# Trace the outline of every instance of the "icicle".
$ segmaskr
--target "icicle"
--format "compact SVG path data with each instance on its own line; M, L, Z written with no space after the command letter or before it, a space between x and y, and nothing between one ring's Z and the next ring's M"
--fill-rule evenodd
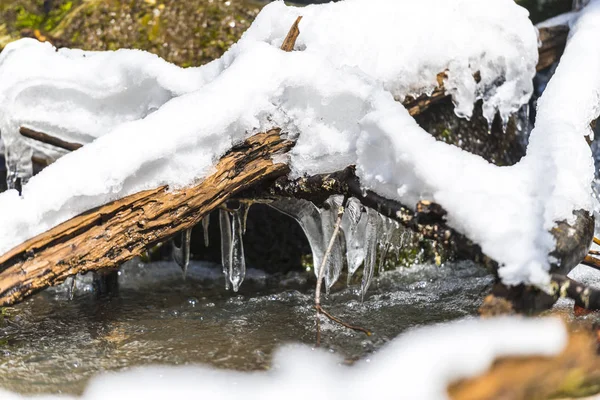
M205 216L202 220L204 243L205 247L209 247L209 232L210 216L210 212L209 214Z
M318 209L313 203L306 200L296 199L283 199L269 203L269 206L293 218L298 222L305 234L311 248L313 259L313 263L316 277L318 274L318 270L326 248L321 222L321 216Z
M373 276L376 259L377 241L377 228L379 216L377 212L372 209L368 209L367 214L367 221L365 245L366 249L364 264L363 278L361 284L361 300L364 300L364 297L370 285Z
M381 248L380 257L378 267L378 274L382 274L384 267L386 258L388 253L391 246L392 237L394 233L394 222L390 219L380 214L381 225L382 231L380 244Z
M328 295L330 289L339 278L343 264L342 244L341 235L338 235L335 240L334 245L331 250L325 266L325 282L326 294ZM321 217L321 222L324 241L323 246L326 250L333 234L339 208L342 204L343 196L331 196L325 203L329 206L320 211ZM319 264L315 264L315 268Z
M67 295L69 300L73 300L74 296L75 286L75 280L76 276L74 275L67 278L66 277L65 283L67 290Z
M22 188L33 175L33 164L32 162L33 150L28 144L26 140L11 140L10 143L5 143L4 155L7 169L6 182L8 189L18 189L19 183Z
M231 227L229 213L223 209L219 210L219 215L221 238L221 249L222 263L223 273L225 276L225 287L228 291L229 287L229 279L231 244L232 240Z
M191 234L192 228L187 229L181 233L181 244L178 248L173 241L173 249L172 254L173 258L178 265L182 268L184 277L185 279L190 258L190 250Z
M391 246L390 247L394 255L396 260L399 258L401 250L404 244L408 237L408 234L404 228L397 222L393 220L393 231L392 236L390 242Z
M242 216L242 221L241 219L242 227L242 233L244 234L246 233L247 221L249 211L252 204L251 202L241 202L240 205L240 212Z
M230 249L229 276L232 286L234 292L237 292L245 277L246 269L244 254L243 243L242 209L238 209L233 215L231 228L232 238Z
M344 233L346 248L346 256L348 267L348 285L353 275L360 266L364 260L365 254L365 238L367 218L360 201L355 198L350 198L347 205L345 213L342 220L342 229Z

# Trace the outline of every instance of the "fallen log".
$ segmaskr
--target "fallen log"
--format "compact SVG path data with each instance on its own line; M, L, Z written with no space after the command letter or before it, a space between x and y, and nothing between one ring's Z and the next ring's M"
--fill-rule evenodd
M50 230L27 241L0 257L0 305L13 304L46 287L58 284L70 275L119 265L143 252L148 247L167 239L183 229L190 228L200 222L202 217L213 210L233 195L259 182L286 174L288 170L287 164L273 163L272 156L284 153L292 147L292 142L282 139L278 129L255 135L241 145L234 148L219 161L215 168L216 172L197 185L179 190L170 190L165 186L131 195L82 214L57 226Z
M553 357L510 357L497 360L488 372L478 377L462 380L451 385L448 389L449 397L455 400L481 399L496 399L503 398L507 399L556 398L573 398L597 392L597 386L600 379L600 359L597 353L597 339L590 330L585 328L580 330L570 332L567 345L560 355Z
M483 255L480 247L446 225L444 211L435 204L418 204L414 213L410 208L369 192L363 193L358 180L351 170L325 176L307 178L302 182L287 182L288 167L284 164L275 164L270 160L273 155L284 153L293 146L292 142L281 139L278 129L251 137L244 145L233 149L218 163L215 173L197 185L186 189L171 191L166 187L141 192L91 210L29 240L0 257L0 305L12 304L46 287L57 284L74 274L116 266L142 253L146 248L171 237L178 232L193 227L205 215L227 200L261 183L261 190L253 193L252 198L275 196L311 197L312 202L332 194L339 194L356 197L364 204L397 221L427 238L456 247L458 254L494 267L496 263ZM405 105L413 115L420 113L435 102L448 97L443 90L443 73L438 76L439 88L427 99L406 100ZM283 50L291 51L298 33L298 19L284 42ZM582 231L589 232L590 218L579 218L577 223L583 224ZM319 183L310 193L301 193L308 185L310 178ZM563 50L555 46L547 52L557 59ZM583 240L577 246L588 247L589 241ZM28 129L21 129L21 133L29 134ZM283 179L273 184L273 180L278 177ZM32 139L40 140L40 134Z

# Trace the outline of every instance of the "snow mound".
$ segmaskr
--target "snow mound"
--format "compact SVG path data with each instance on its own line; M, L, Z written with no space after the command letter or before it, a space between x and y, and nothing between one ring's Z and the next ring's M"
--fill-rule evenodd
M600 2L593 2L577 23L561 65L540 102L537 125L532 134L527 156L514 167L497 167L472 154L438 141L422 130L396 99L431 92L437 83L437 73L446 72L445 88L453 94L459 115L469 115L475 100L482 97L488 119L497 110L504 118L528 100L537 59L537 35L524 10L511 0L422 0L351 0L297 9L276 1L265 7L247 33L222 58L198 69L182 70L139 52L99 53L114 61L115 74L121 78L140 68L158 99L149 103L144 91L134 85L119 93L135 113L114 114L94 105L90 111L110 120L99 139L62 158L28 182L20 196L13 190L0 195L0 253L86 210L136 192L166 184L175 189L198 182L210 173L216 161L232 146L255 133L279 126L296 144L289 157L293 176L332 172L354 164L364 187L412 207L422 198L440 203L448 212L448 223L481 246L484 253L500 263L500 274L506 284L548 285L549 253L555 245L548 231L557 220L572 219L572 210L591 210L590 183L594 174L591 153L584 138L598 109L600 50L591 39L600 35ZM80 96L60 103L44 116L46 126L61 126L62 112L89 104L97 78L82 73L71 81ZM1 129L13 129L30 119L26 102L12 103L13 89L0 90ZM278 48L297 15L303 15L296 52L286 53ZM18 54L28 51L28 45L18 45L4 57L0 70L16 70L29 60ZM48 104L62 89L53 77L46 77L47 94L38 93L36 104ZM68 68L79 70L77 58L87 53L74 52ZM157 64L154 69L140 66L147 58ZM39 62L53 64L58 60L49 55ZM6 75L5 88L11 88L10 75ZM27 84L13 93L27 93ZM73 122L84 116L75 110Z

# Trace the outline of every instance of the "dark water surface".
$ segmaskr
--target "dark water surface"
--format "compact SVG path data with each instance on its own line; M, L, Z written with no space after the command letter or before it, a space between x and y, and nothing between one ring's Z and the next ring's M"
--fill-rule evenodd
M92 293L88 278L78 279L75 300L69 301L64 286L40 294L5 311L4 323L0 330L0 387L23 393L81 393L88 379L100 372L141 365L205 363L220 368L254 370L268 368L272 352L279 345L290 342L314 343L316 336L311 275L297 273L275 278L258 271L252 272L238 294L222 290L223 280L217 265L194 263L186 281L182 280L180 269L172 263L139 264L133 263L125 267L120 277L121 290L115 296L99 299ZM368 337L325 321L323 328L323 346L351 360L366 356L409 327L454 319L474 314L492 280L480 267L467 262L442 266L417 266L402 272L389 272L376 279L363 304L353 289L342 285L322 303L329 311L347 321L371 329L375 335Z

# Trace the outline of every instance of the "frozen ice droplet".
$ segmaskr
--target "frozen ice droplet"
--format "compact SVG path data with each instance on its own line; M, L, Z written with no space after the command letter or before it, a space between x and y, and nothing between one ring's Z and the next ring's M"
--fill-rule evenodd
M230 259L230 252L232 237L231 230L231 226L229 214L226 210L221 209L219 212L220 229L221 237L221 254L223 273L225 277L225 285L226 289L229 289L229 281Z
M344 233L346 248L346 256L348 267L348 284L353 275L363 262L365 257L365 240L367 217L366 212L360 202L355 198L350 198L347 205L342 221L342 229Z
M342 206L343 196L331 196L326 202L326 207L320 210L323 235L323 246L326 251L333 235L339 209ZM325 281L326 293L328 294L329 290L338 279L340 275L343 264L342 243L341 234L335 237L333 246L326 261L325 268ZM320 264L315 266L316 268L320 267Z
M192 228L187 229L180 233L181 239L180 247L177 247L173 241L173 247L172 256L175 261L182 269L184 277L186 276L187 270L189 264L190 256L191 234Z
M381 249L379 262L378 267L378 273L381 274L384 268L386 258L389 250L392 244L392 239L395 229L395 223L390 219L380 214L381 228L382 228L380 238L381 236L380 245Z
M233 215L231 228L232 238L230 250L229 276L232 286L234 292L237 292L245 277L246 269L243 244L242 214L242 210L237 210Z
M370 285L373 276L376 259L377 243L377 228L379 216L375 210L369 208L367 212L367 222L365 243L366 251L364 263L364 267L363 276L361 284L361 299L363 299Z
M268 203L271 207L293 218L298 222L305 234L310 245L313 258L313 264L316 276L318 276L318 270L326 248L321 222L321 216L317 207L310 201L299 199L282 199Z
M240 204L240 209L239 211L241 215L242 231L244 235L246 232L247 224L247 220L250 208L252 204L253 203L247 202L243 202L241 203Z
M209 247L209 230L210 218L210 214L209 212L202 220L204 243L205 247Z

